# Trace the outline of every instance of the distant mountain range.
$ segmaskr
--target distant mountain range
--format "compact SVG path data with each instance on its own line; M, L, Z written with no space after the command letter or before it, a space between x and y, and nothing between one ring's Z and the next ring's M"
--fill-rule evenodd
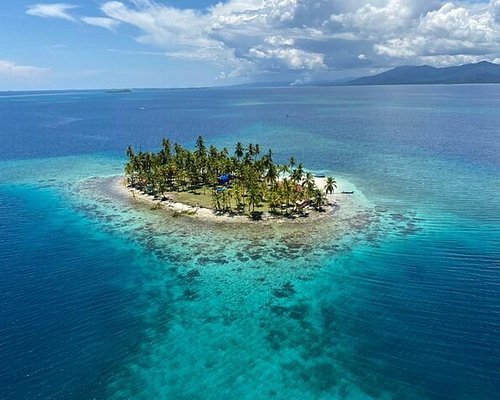
M479 83L500 83L500 65L490 63L490 62L483 61L475 64L467 64L458 66L441 68L432 67L427 65L419 66L403 66L395 68L373 76L368 76L359 78L346 82L345 85L393 85L416 84L456 84Z

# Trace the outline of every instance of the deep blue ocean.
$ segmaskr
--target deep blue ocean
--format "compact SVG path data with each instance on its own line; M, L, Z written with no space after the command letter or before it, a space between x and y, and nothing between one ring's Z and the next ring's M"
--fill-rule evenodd
M500 395L500 86L493 85L379 87L305 87L244 89L136 90L130 93L108 93L104 91L0 92L0 399L454 399L498 399ZM307 224L285 228L201 223L187 217L173 218L135 202L112 188L113 178L122 173L127 145L144 150L157 150L164 136L191 147L199 134L209 143L231 147L238 141L272 147L278 162L293 156L312 170L333 175L356 189L352 203L338 194L344 213L334 214L324 226Z

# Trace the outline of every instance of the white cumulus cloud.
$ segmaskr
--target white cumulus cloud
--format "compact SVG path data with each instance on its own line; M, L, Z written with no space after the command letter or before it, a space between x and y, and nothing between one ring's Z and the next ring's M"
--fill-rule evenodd
M7 60L0 60L0 77L8 79L13 78L34 78L44 74L49 71L48 69L31 66L18 65L14 62Z
M70 10L78 7L78 6L65 3L56 3L50 4L38 3L40 4L29 5L26 13L30 15L47 18L57 18L72 21L76 19L67 12Z
M205 60L229 68L231 72L225 72L224 77L245 75L253 71L286 70L290 71L324 69L324 56L321 52L303 48L296 39L310 36L311 28L293 27L292 21L301 0L231 0L225 3L220 3L202 12L188 9L178 9L147 0L143 0L132 6L120 1L110 1L103 4L101 10L108 17L133 26L140 30L135 40L144 44L162 48L167 56L192 60Z
M278 36L272 36L265 38L263 43L255 47L249 49L248 55L250 59L254 59L254 62L258 60L266 60L271 62L266 64L266 69L271 69L278 70L284 68L292 70L313 70L327 68L324 64L324 55L300 49L295 47L295 41L292 39L287 39L280 35Z
M373 35L386 35L396 31L404 29L410 22L414 14L410 2L403 0L388 0L385 4L375 5L370 2L356 9L346 13L334 14L330 16L330 21L341 23L345 29L359 32L360 35L367 37L373 37Z
M119 24L133 29L134 40L146 47L145 52L157 51L171 58L210 62L224 71L217 79L228 79L244 76L261 76L267 74L287 74L291 82L308 77L350 69L386 69L399 64L420 64L447 65L484 59L493 60L500 58L500 0L481 1L461 0L454 2L435 0L226 0L205 9L198 10L174 7L155 0L105 0L100 6L101 16L80 18L83 22L111 30ZM34 5L27 12L34 15L74 20L68 13L74 6L64 3Z
M424 15L416 25L400 38L392 38L375 44L374 48L377 53L396 58L413 58L436 65L451 65L461 61L468 62L489 58L493 59L495 54L500 53L500 27L495 21L495 17L488 7L483 8L459 6L452 3L446 3L436 10L430 11Z
M489 5L491 16L492 14L498 24L499 22L500 24L500 0L491 0Z
M115 20L111 18L101 17L82 17L81 20L86 23L90 25L101 27L107 29L112 30L120 24L120 22Z
M291 47L287 48L264 48L252 48L248 51L250 56L257 59L268 60L274 61L274 68L279 69L281 63L286 67L292 70L302 70L306 69L308 70L325 68L323 55L317 53L313 53Z

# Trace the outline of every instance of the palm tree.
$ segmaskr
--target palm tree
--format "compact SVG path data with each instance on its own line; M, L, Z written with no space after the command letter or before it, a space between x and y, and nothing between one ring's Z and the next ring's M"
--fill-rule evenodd
M206 148L204 142L204 138L201 136L200 135L197 139L196 144L196 151L197 155L204 155L206 151Z
M161 164L157 164L154 168L154 181L153 185L159 194L163 197L168 188L167 177L168 171L166 166Z
M182 192L189 183L189 176L186 170L179 170L176 175L176 178L177 190Z
M219 195L221 199L221 210L225 212L227 211L231 211L231 203L232 195L230 189L224 188L223 190L219 192Z
M286 164L284 164L278 167L278 168L281 174L282 172L283 176L284 177L290 173L290 169L288 165Z
M237 142L235 150L235 154L238 159L238 160L242 158L244 154L245 150L245 149L241 142Z
M129 146L128 146L126 154L129 159L132 159L134 156L135 155L133 147Z
M219 211L222 209L221 204L221 195L219 191L215 190L213 190L212 193L212 204L213 208L217 211Z
M260 150L260 146L259 144L255 144L254 149L254 155L256 156L260 154L261 148Z
M166 178L168 186L172 189L175 189L176 184L177 170L177 169L175 165L176 164L170 163L166 165Z
M136 176L134 167L132 162L128 162L125 167L125 175L126 173L128 183L133 187L135 184Z
M304 172L304 171L302 163L299 163L296 169L294 169L292 174L292 178L294 181L294 182L298 183L302 180Z
M249 143L248 148L248 154L250 157L250 158L254 156L255 152L254 145L251 143Z
M147 182L147 184L151 184L153 179L152 178L152 174L153 158L152 153L148 152L144 154L143 163L143 168Z
M253 213L255 210L255 206L261 202L262 198L262 192L258 186L259 185L254 185L256 186L251 187L249 191L248 190L247 200L249 205L249 209L251 207Z
M237 183L233 185L232 192L233 190L233 196L236 202L236 208L239 209L243 208L244 210L245 204L243 200L244 193L244 189L241 183L237 182Z
M165 149L166 154L170 154L171 150L171 141L169 139L165 138L162 141L162 146L164 151Z
M314 199L313 203L315 208L320 211L324 210L323 209L323 206L326 202L326 194L322 191L320 189L316 189L314 192Z
M290 201L293 195L293 189L294 191L293 185L289 179L285 177L282 181L281 188L281 193L282 197L285 202L285 211L288 212L288 208L290 203Z
M314 191L316 188L316 182L315 182L313 174L309 172L307 172L305 177L303 183L302 181L302 186L306 191L307 197L311 198L313 195Z
M334 192L334 188L337 188L337 184L334 177L327 177L325 186L325 190L326 194L333 194Z
M162 149L160 153L161 153L163 163L167 163L170 162L171 158L171 143L169 139L164 138L162 141Z
M279 207L280 203L280 199L281 201L279 194L276 190L270 190L268 194L267 195L267 200L269 204L270 210L272 213L276 212L276 208Z
M274 164L271 164L268 169L265 177L266 181L271 185L273 185L278 177L278 172Z
M273 157L272 159L273 154L272 149L269 149L268 151L267 158L268 162L273 163Z

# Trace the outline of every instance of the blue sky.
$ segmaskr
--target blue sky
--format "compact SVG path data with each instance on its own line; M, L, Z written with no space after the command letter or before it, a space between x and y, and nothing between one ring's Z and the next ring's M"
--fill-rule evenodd
M379 72L395 66L427 64L437 66L454 65L485 60L500 63L500 0L447 2L435 0L229 0L222 2L203 0L133 0L109 1L101 0L46 2L15 0L3 0L0 15L0 90L141 87L180 87L224 85L258 81L277 81L291 83L359 76Z

